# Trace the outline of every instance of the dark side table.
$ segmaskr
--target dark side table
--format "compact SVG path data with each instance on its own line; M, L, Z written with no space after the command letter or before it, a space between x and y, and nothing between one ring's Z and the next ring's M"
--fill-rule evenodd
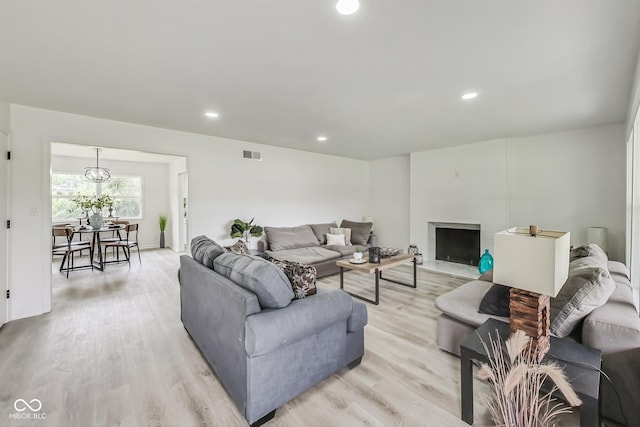
M600 350L587 347L579 343L564 339L552 337L550 349L543 359L543 363L555 362L562 368L573 388L583 402L578 409L580 410L580 427L597 427L599 423L599 414L598 405L601 359L601 354ZM495 341L497 332L504 343L510 334L509 324L493 319L489 319L483 324L463 342L460 348L461 374L461 417L468 424L473 424L473 360L481 362L488 362L488 358L481 339L490 347L489 333ZM562 400L562 394L555 396Z

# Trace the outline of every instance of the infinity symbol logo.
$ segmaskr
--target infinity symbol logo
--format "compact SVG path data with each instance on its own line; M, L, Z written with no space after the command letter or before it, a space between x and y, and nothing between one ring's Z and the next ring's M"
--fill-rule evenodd
M34 412L39 412L42 407L42 402L38 399L32 399L29 403L23 399L17 399L14 403L14 407L16 411L21 412L25 411L27 408Z

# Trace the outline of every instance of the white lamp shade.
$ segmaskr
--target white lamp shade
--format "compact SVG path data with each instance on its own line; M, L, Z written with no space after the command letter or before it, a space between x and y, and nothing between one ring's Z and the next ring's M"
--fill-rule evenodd
M608 231L606 227L588 227L587 230L587 244L594 243L604 250L602 251L607 251L607 239Z
M514 228L494 234L494 261L493 282L527 291L555 297L567 279L570 255L570 232L541 231L535 236L529 236L529 228Z

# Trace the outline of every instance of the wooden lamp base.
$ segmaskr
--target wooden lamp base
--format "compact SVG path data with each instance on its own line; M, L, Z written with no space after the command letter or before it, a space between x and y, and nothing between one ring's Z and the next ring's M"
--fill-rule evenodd
M510 291L510 328L511 334L517 330L521 330L527 334L531 340L530 353L531 358L536 361L540 362L550 347L550 296L522 290L513 287Z

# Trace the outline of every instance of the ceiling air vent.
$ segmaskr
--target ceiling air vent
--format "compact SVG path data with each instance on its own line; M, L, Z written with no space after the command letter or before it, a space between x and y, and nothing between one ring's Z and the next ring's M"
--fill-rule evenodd
M259 152L254 152L246 150L243 150L243 158L247 159L251 159L260 161L262 160L261 153Z

